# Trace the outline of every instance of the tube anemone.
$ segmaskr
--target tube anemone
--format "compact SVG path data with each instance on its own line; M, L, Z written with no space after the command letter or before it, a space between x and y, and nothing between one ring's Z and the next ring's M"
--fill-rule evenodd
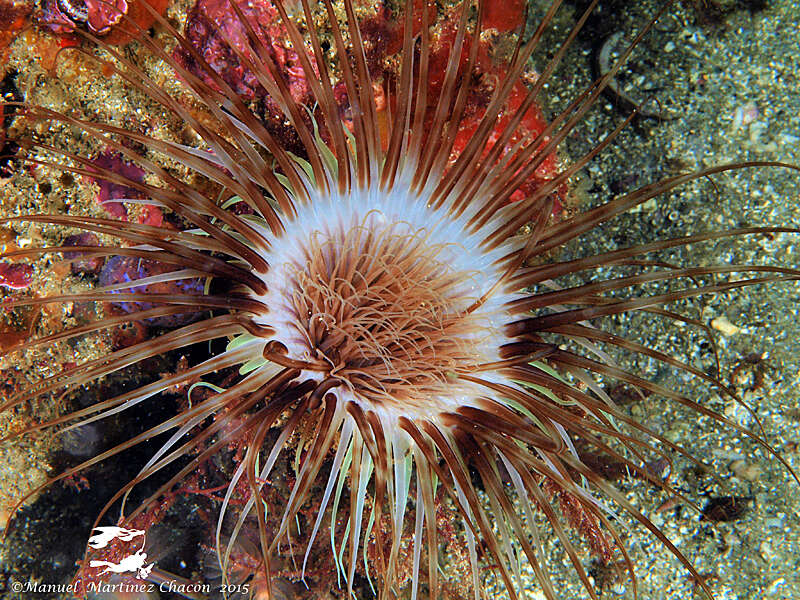
M510 200L540 170L602 94L641 35L614 65L537 134L522 134L521 124L594 6L585 12L516 106L511 96L560 5L555 1L536 30L519 44L493 83L473 82L486 5L466 2L454 10L454 32L441 83L432 97L429 77L433 47L427 10L416 28L412 2L401 8L402 46L392 81L373 76L353 2L312 6L305 0L289 14L281 1L275 4L314 104L299 106L272 53L235 3L230 8L246 33L236 56L266 91L298 138L303 157L289 151L235 90L169 22L154 14L160 26L203 71L202 78L142 31L131 32L144 48L171 68L194 97L194 110L177 100L132 61L88 32L79 34L111 55L115 75L192 128L203 141L198 148L28 104L19 109L26 119L73 128L134 162L148 174L141 182L99 166L78 152L32 138L19 140L29 162L125 185L189 225L181 230L80 215L35 215L4 219L72 227L119 240L106 246L26 248L4 253L14 259L70 250L98 256L115 255L164 264L165 272L69 295L10 299L6 308L90 301L128 302L141 310L18 343L9 354L54 344L125 323L202 311L202 319L75 366L13 394L0 405L2 412L94 382L154 356L214 340L226 340L225 349L184 370L8 436L2 441L64 425L69 429L135 410L174 386L238 367L239 378L162 422L55 477L61 480L144 442L166 438L138 475L108 502L104 514L120 500L126 525L173 491L196 469L237 439L244 448L225 491L216 528L216 547L224 575L238 535L255 519L266 582L280 544L291 540L300 511L313 502L315 517L308 521L301 573L323 526L331 530L333 564L352 596L362 553L372 547L370 567L378 598L392 598L403 582L400 555L410 556L411 597L440 595L438 508L452 506L459 514L475 597L481 596L481 566L491 566L511 599L522 596L522 563L533 573L546 599L557 598L537 527L540 516L549 524L590 597L598 597L579 553L583 544L604 562L621 564L635 587L635 571L614 521L625 512L677 557L708 594L707 582L663 532L585 458L587 453L606 457L673 496L680 493L646 466L650 458L678 455L699 464L692 452L631 417L600 385L612 381L684 406L718 426L750 437L790 469L759 432L751 431L691 398L618 367L603 348L617 348L679 370L739 401L731 387L683 360L600 329L604 318L635 312L691 323L663 307L680 300L800 277L795 267L730 264L677 267L648 259L653 253L719 239L763 233L798 233L790 227L746 228L666 239L574 259L560 259L558 249L621 214L685 183L746 166L798 169L778 162L736 163L673 176L572 216L552 217L560 188L613 141L631 116L589 152ZM290 446L303 451L280 515L267 514L262 497L279 458ZM470 96L478 85L490 85L488 99L468 142L455 148ZM155 159L156 154L224 191L216 199ZM135 485L169 472L139 507L129 510L125 502ZM204 293L141 291L144 286L201 279ZM583 284L563 283L611 266L633 266L635 272L595 277ZM649 283L676 283L667 291L647 294ZM235 201L249 206L245 217L228 209ZM326 42L314 25L327 16ZM383 107L376 89L394 98ZM323 47L329 43L338 59L332 62ZM349 107L343 116L341 89Z

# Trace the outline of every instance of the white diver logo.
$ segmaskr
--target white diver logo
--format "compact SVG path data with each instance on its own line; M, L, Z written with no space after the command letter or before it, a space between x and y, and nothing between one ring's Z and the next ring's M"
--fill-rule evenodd
M90 560L90 567L107 567L100 573L125 573L129 572L136 573L136 577L143 580L147 579L155 563L145 564L148 555L143 552L145 544L145 532L141 530L110 526L96 527L93 531L100 532L89 538L88 544L94 549L100 549L106 547L112 540L117 539L126 542L131 541L138 536L142 536L142 546L133 554L126 556L118 563L102 560Z

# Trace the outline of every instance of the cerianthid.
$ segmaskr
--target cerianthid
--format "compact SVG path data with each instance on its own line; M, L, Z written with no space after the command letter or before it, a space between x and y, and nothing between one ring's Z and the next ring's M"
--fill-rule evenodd
M673 434L667 411L678 410L706 435L745 442L793 475L755 406L736 412L743 393L714 360L714 323L730 336L716 298L788 285L799 276L791 253L794 223L698 223L681 215L691 203L725 203L725 177L743 170L798 171L777 149L752 148L717 164L666 155L667 164L607 190L595 173L606 155L624 171L627 141L659 128L638 122L653 103L625 116L605 113L607 126L589 131L581 126L607 104L606 89L625 81L622 67L664 19L646 14L604 73L560 98L541 130L527 121L557 85L594 5L573 15L558 2L544 8L532 28L495 36L482 27L491 6L470 3L418 13L397 7L398 47L389 61L375 63L364 12L345 4L276 6L277 21L298 55L288 70L233 4L230 18L243 20L235 57L255 79L295 136L290 144L254 101L242 97L168 21L159 17L154 38L123 18L137 42L123 52L83 29L74 59L90 65L98 57L120 86L143 99L149 118L131 122L103 106L55 109L30 100L19 108L11 137L23 148L17 180L23 182L32 169L98 178L132 189L131 216L145 203L173 216L172 228L87 214L76 208L8 217L5 226L43 225L46 239L5 252L5 260L31 259L44 269L57 251L167 265L131 285L127 280L79 292L19 293L4 304L10 310L106 301L118 309L59 331L41 331L4 349L9 358L49 348L55 353L72 337L100 334L124 323L162 320L158 334L134 345L113 349L9 394L2 408L8 414L89 385L153 357L216 341L206 359L99 399L95 403L4 436L9 445L41 431L91 425L118 414L137 414L177 385L212 390L115 447L51 477L49 484L86 472L98 461L149 441L159 448L135 478L112 497L99 518L133 527L227 451L233 454L208 540L228 581L240 565L243 540L256 544L254 577L269 593L272 583L304 573L307 559L331 544L328 567L341 580L342 594L364 594L448 597L458 576L470 594L496 588L515 599L529 581L547 598L559 597L560 582L552 583L553 560L565 560L590 598L605 592L596 565L609 568L632 593L637 580L624 523L637 523L710 595L713 585L638 498L659 494L676 498L690 511L697 503L673 465L705 466L690 437ZM736 258L737 251L706 256L709 247L750 238L784 256ZM664 232L652 207L686 189L701 194L673 205L682 227ZM98 165L92 150L113 152L146 172L142 181ZM642 214L653 230L638 239L624 231L598 247L592 232L636 224ZM103 245L62 246L66 228L96 233ZM679 332L666 348L653 344L650 323ZM582 201L578 179L594 181L599 197ZM462 571L439 548L458 540ZM291 84L301 78L313 102L299 104ZM699 384L687 389L661 379L662 370ZM576 136L587 136L584 150L571 154L564 146ZM188 313L195 319L164 330L164 319ZM687 341L710 349L700 356L684 351ZM269 496L277 484L286 492L281 505ZM625 317L626 335L615 336L614 322ZM616 466L619 478L602 471L599 460ZM85 562L80 577L84 583L96 575ZM164 117L171 128L164 136L155 123ZM645 90L667 106L661 90Z

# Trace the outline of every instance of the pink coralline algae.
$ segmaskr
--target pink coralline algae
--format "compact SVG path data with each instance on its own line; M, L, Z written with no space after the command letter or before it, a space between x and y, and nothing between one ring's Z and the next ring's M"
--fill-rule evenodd
M207 63L236 93L248 100L263 98L266 93L255 75L244 66L237 56L236 50L251 59L247 30L238 18L229 0L198 0L187 16L185 35ZM269 54L287 85L293 99L302 104L311 98L310 88L296 51L292 46L288 33L282 24L278 11L270 0L236 0L236 4ZM178 48L175 55L179 62L214 88L219 87L184 48ZM306 48L307 54L311 56L310 50ZM230 47L228 40L235 48Z
M79 28L98 36L104 36L104 41L111 44L120 45L128 43L136 35L132 32L149 29L155 21L154 13L163 15L169 0L47 0L38 20L44 26L53 32L77 43L77 37L72 35Z
M15 289L25 289L31 285L33 277L33 266L21 263L12 263L0 262L0 286Z
M134 188L103 179L101 175L92 178L100 187L97 200L109 214L123 220L127 220L127 210L124 204L113 200L145 198L143 194ZM110 152L103 152L92 161L97 168L107 170L138 183L144 180L144 170L132 163L126 161L118 154Z
M51 30L60 34L70 33L79 25L85 25L92 33L103 35L109 32L113 26L121 21L128 10L127 0L48 0L42 19Z
M229 0L197 0L196 4L188 13L184 35L206 63L226 84L246 101L256 101L260 104L257 108L270 132L289 149L298 149L302 147L294 132L286 125L282 110L270 97L255 75L239 58L237 51L248 59L252 58L246 27L242 24ZM283 25L278 11L270 0L235 0L237 6L265 48L295 102L308 105L313 97L297 51L292 45L288 33ZM181 65L213 88L219 89L218 85L191 53L178 46L174 56ZM305 48L306 55L314 66L313 53L310 48Z
M110 2L105 0L85 0L85 4L87 9L87 24L90 30L94 31L100 34L106 33L122 19L123 15L127 13L128 7L126 0L111 0Z
M124 204L114 200L137 199L142 199L146 196L135 188L106 180L99 174L95 177L90 178L100 186L97 199L109 214L124 221L128 221L128 211ZM134 164L124 160L121 155L111 152L104 152L92 161L95 167L109 171L140 184L144 179L144 170ZM163 214L159 207L149 205L145 205L136 218L137 223L159 227L163 225Z

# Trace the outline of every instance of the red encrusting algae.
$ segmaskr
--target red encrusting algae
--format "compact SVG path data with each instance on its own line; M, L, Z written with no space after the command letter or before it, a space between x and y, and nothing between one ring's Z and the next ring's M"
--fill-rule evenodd
M484 24L487 28L492 28L497 29L500 33L513 31L522 26L525 13L525 0L501 0L485 3Z
M462 80L469 77L478 84L471 87L451 152L451 165L457 159L477 130L494 90L493 86L507 75L503 62L493 58L493 41L481 38L471 73L465 72L470 53L470 39L466 38L463 43L457 77ZM380 7L375 15L360 24L367 62L372 72L382 73L383 85L374 91L379 119L384 107L396 108L397 100L394 94L397 76L391 61L402 50L403 24L384 7ZM415 0L411 24L416 35L425 23L434 26L428 68L426 93L428 108L426 120L432 122L445 79L450 53L455 44L458 24L458 8L453 6L445 15L439 17L435 3ZM481 156L487 155L510 125L511 118L522 104L528 92L527 82L536 76L529 73L526 78L521 77L514 85L505 108L496 123ZM544 131L548 123L540 108L534 102L528 109L500 154L499 160L510 159L507 155L520 141L534 139ZM522 25L525 4L515 0L502 8L493 8L497 3L486 3L483 25L505 33L516 30ZM515 202L531 195L533 191L558 174L558 155L554 152L544 158L532 176L528 177L510 196L509 201ZM566 184L555 190L553 213L557 215L560 211L567 192ZM339 84L337 98L346 121L349 106L343 84ZM542 145L550 141L544 137Z
M503 81L507 74L504 62L493 58L493 42L486 38L480 40L475 62L470 73L464 72L468 62L471 40L466 38L462 49L458 75L460 79L471 78L478 84L472 86L451 151L451 163L455 161L465 148L476 131L484 115L497 82ZM435 106L442 91L451 50L455 44L458 26L458 10L454 6L440 21L437 32L432 41L432 49L428 70L428 88L429 120L433 120ZM534 139L543 133L548 123L540 108L533 102L524 115L500 154L499 160L508 160L507 154L521 141ZM497 120L482 154L485 158L510 125L512 117L520 107L528 94L528 81L522 77L515 82L504 109ZM505 9L493 8L500 4L491 2L484 4L484 27L496 28L501 33L516 30L521 26L525 3L514 1L503 5ZM544 158L532 176L528 177L510 196L509 201L514 202L530 196L539 186L558 175L558 157L554 151ZM554 201L553 213L557 215L560 211L567 191L566 184L558 188ZM527 79L535 78L534 74L528 74ZM541 145L550 140L544 138Z
M12 289L24 289L30 286L33 280L33 268L30 264L0 262L0 286L6 287Z

